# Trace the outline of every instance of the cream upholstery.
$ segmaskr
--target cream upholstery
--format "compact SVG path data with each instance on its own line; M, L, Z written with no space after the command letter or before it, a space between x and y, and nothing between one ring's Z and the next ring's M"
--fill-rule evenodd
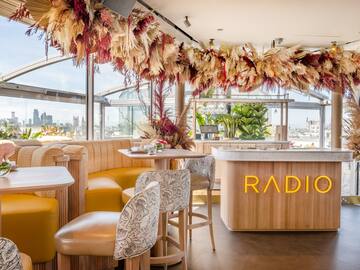
M160 194L160 212L173 212L182 210L187 208L189 203L190 191L190 175L189 170L163 170L161 171L146 172L139 176L138 180L136 182L135 193L136 193L142 190L151 182L155 181L159 183L161 191Z
M118 168L135 167L151 167L152 165L151 160L137 160L131 159L122 155L118 152L118 148L119 149L131 148L131 139L116 139L118 140L84 141L74 141L66 143L69 145L80 145L85 147L88 151L88 173L93 173L106 170Z
M114 250L116 233L116 226L120 216L120 212L91 212L80 216L67 224L56 234L56 250L62 254L71 255L82 255L105 256L112 256Z
M160 188L158 183L151 183L142 191L136 194L125 206L121 213L109 212L94 212L85 214L75 219L59 230L55 236L57 251L63 255L81 255L104 256L114 256L115 259L125 259L141 255L155 244L157 236L158 216L160 204Z
M19 252L16 245L11 240L4 238L0 238L0 270L32 270L32 265L31 258L27 255L23 253L19 253Z
M215 179L215 161L214 157L210 156L207 156L203 158L191 159L187 159L185 162L184 168L190 170L191 176L191 189L194 190L202 189L206 189L208 188L212 190ZM208 183L206 187L205 183L206 179Z

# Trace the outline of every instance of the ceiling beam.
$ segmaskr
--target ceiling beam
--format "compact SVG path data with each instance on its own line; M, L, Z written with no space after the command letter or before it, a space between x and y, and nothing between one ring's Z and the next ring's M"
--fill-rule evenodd
M24 66L16 69L4 75L0 76L0 82L6 82L25 74L29 73L38 69L54 64L68 60L74 58L74 56L62 56L58 55L60 56L55 56L45 59L40 60Z
M8 97L21 98L43 100L57 102L71 103L78 104L85 104L86 100L86 95L84 94L78 93L59 90L32 86L14 83L0 82L0 96ZM107 99L103 97L95 96L95 102L103 103L106 105L110 104Z
M141 83L138 85L136 84L128 86L118 86L114 87L98 92L97 95L100 96L104 97L109 95L124 91L128 90L133 89L139 86L140 87L150 84L147 82L143 82L145 83Z

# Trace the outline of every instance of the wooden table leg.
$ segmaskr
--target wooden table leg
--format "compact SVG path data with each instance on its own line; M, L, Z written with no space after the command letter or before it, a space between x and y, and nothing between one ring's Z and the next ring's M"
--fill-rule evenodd
M170 168L170 160L168 159L155 159L154 161L155 169L158 170L166 170ZM161 240L158 240L154 247L152 251L153 252L153 256L157 257L159 256L163 256L164 249L163 251L163 245ZM161 214L159 214L159 221L158 232L158 236L162 236L164 232L163 231L163 225L162 227L163 221L163 215Z
M59 206L59 226L61 227L68 223L68 189L67 187L65 188L56 190L56 199L58 200Z

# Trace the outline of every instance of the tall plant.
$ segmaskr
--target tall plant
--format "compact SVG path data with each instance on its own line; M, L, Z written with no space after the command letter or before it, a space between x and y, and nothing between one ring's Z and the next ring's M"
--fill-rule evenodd
M238 128L240 132L240 138L247 140L254 140L265 139L266 135L270 135L268 121L267 115L268 109L264 104L259 104L239 104L235 105L232 109L232 113L238 120Z

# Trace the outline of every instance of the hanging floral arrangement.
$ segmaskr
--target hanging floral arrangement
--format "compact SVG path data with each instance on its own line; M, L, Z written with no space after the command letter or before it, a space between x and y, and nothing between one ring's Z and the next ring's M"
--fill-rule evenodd
M339 48L326 49L315 52L307 51L298 47L290 48L273 48L262 54L257 53L250 43L243 46L221 46L219 50L211 48L206 49L177 42L174 37L161 31L153 14L135 8L127 19L109 10L97 0L26 0L11 18L17 21L25 17L31 17L36 22L29 29L28 34L35 33L39 28L45 32L44 38L49 45L58 48L64 55L74 55L78 64L85 60L90 54L94 55L97 63L112 63L115 69L121 71L129 78L152 80L157 82L160 87L165 82L190 82L194 90L193 94L197 95L212 87L220 87L225 90L231 87L236 87L241 91L251 91L262 85L269 87L277 86L289 89L296 89L306 92L311 88L320 89L326 89L343 93L351 90L360 83L360 54L353 51L344 51Z

